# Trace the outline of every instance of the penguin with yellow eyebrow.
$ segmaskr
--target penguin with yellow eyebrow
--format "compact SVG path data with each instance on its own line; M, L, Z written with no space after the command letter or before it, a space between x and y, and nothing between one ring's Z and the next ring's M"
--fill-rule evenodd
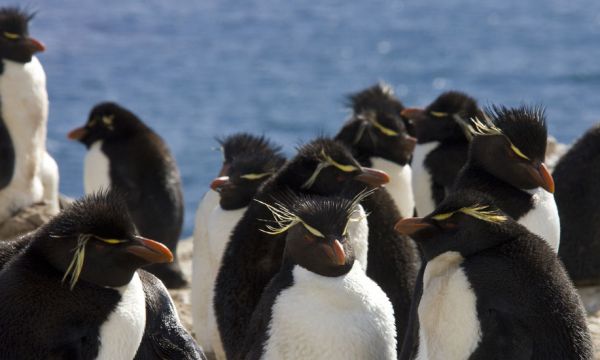
M400 357L403 359L593 359L593 349L584 311L578 295L560 262L547 242L533 233L496 207L494 199L482 193L468 190L451 193L434 212L422 218L410 218L399 221L395 227L400 233L410 236L419 244L425 259L424 274L421 280L422 296L417 306L419 349L415 357Z

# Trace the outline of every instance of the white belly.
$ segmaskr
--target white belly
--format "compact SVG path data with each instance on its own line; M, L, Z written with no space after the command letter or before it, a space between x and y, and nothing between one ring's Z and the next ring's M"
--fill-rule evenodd
M325 359L329 360L342 359L346 360L357 359L396 359L395 323L392 306L385 294L355 263L352 270L344 276L331 278L317 275L299 266L293 268L294 285L282 291L278 296L274 304L263 359Z
M129 284L116 289L121 293L121 299L116 308L102 325L100 331L100 339L101 343L97 360L128 360L133 359L139 347L144 333L146 321L146 316L145 297L142 283L136 271Z
M93 143L86 154L84 162L84 190L86 194L90 194L96 192L101 189L107 189L111 186L110 175L110 167L108 157L101 151L102 141L100 140Z
M560 220L555 200L553 194L548 192L541 188L538 188L529 192L533 194L534 206L530 211L519 219L518 222L532 232L545 240L557 254L560 242Z
M432 180L430 172L426 169L424 164L426 156L438 146L439 142L435 141L422 144L417 144L413 155L412 170L412 186L414 193L414 200L418 216L426 216L434 210L436 206L433 198L432 189Z
M390 182L385 185L402 217L412 217L414 213L415 202L414 201L412 185L412 171L410 165L402 166L398 164L382 158L372 158L371 160L373 168L385 171L390 177Z
M356 260L359 262L365 272L367 268L368 250L368 238L369 230L367 217L363 207L359 204L358 211L353 214L348 225L348 238L354 251Z
M247 207L230 211L222 209L218 204L218 194L213 192L217 197L217 204L209 214L205 209L205 202L212 199L204 200L198 210L196 226L194 233L194 251L192 285L192 311L194 330L197 340L207 353L214 352L218 359L224 359L224 353L216 322L213 305L214 285L221 263L222 257L233 230L245 212ZM202 212L208 213L208 219L202 219Z
M466 276L460 265L463 259L458 252L446 252L428 262L426 266L423 281L423 294L418 309L418 313L420 325L419 334L419 352L416 360L458 360L467 359L477 347L481 337L481 330L476 307L476 297Z

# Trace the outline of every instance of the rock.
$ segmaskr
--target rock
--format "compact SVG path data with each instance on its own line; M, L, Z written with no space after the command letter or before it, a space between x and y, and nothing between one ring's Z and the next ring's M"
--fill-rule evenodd
M49 221L55 215L55 213L51 206L45 203L38 203L21 210L9 219L0 224L0 239L10 239L27 233L36 229L40 226Z

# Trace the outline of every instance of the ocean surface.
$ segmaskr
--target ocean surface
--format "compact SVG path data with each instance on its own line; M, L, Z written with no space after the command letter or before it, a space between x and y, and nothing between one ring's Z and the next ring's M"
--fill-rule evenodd
M184 235L191 235L196 207L218 169L221 158L214 137L244 131L268 135L292 154L295 146L320 134L334 134L348 116L344 104L345 95L381 81L389 82L406 106L424 106L445 90L459 89L477 98L481 104L543 104L547 110L550 133L563 142L572 142L600 118L600 3L596 0L493 0L372 1L202 0L27 0L28 8L38 11L29 32L47 45L47 51L39 56L47 74L50 105L48 148L59 164L61 175L61 192L73 197L82 196L84 146L66 139L67 131L84 123L93 104L106 100L116 101L135 112L167 141L178 162L183 178L186 212Z

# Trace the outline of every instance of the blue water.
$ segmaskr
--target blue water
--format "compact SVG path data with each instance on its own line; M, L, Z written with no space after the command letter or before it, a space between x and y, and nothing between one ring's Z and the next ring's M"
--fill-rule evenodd
M50 101L48 146L61 168L61 192L77 198L82 194L83 145L65 140L66 131L83 124L92 105L103 100L116 100L137 113L169 143L182 173L186 203L185 235L191 234L195 209L211 178L216 175L221 154L212 150L216 144L213 137L242 130L268 134L291 153L294 146L320 133L333 134L348 114L343 107L344 95L382 80L390 82L405 105L425 105L445 89L460 89L473 95L483 104L495 102L513 106L525 102L546 105L550 132L563 142L571 142L600 118L600 3L596 0L519 0L489 1L476 0L390 1L350 1L226 0L102 0L34 0L30 4L39 11L30 33L47 44L47 52L39 55L47 73Z

